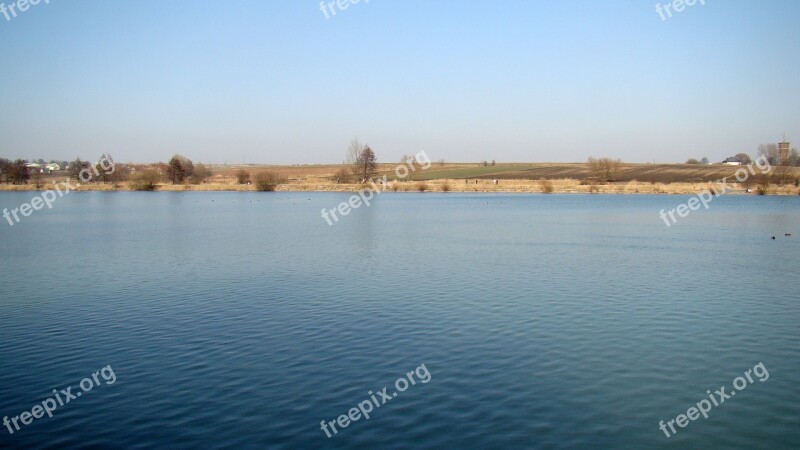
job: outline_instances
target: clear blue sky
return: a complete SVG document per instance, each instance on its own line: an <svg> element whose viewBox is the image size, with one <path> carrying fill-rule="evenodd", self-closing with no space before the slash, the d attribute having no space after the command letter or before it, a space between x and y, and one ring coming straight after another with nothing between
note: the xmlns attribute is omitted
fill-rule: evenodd
<svg viewBox="0 0 800 450"><path fill-rule="evenodd" d="M315 0L158 1L45 0L9 21L0 14L0 157L92 159L108 151L119 161L164 161L177 152L201 162L314 163L341 162L350 139L357 136L372 146L382 162L396 162L402 154L424 150L436 161L583 161L589 156L609 156L635 162L675 162L705 155L715 161L744 150L754 155L759 143L777 142L786 131L796 147L800 137L800 1L705 0L662 22L655 10L656 0L574 1L370 0L326 19Z"/></svg>

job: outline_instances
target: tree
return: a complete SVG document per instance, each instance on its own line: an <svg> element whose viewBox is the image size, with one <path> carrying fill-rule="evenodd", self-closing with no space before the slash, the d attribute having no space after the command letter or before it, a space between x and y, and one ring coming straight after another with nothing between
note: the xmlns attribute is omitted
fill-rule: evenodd
<svg viewBox="0 0 800 450"><path fill-rule="evenodd" d="M10 182L10 178L12 170L13 164L12 162L4 158L0 158L0 183L6 183Z"/></svg>
<svg viewBox="0 0 800 450"><path fill-rule="evenodd" d="M375 154L369 146L365 146L357 158L355 166L356 173L360 179L365 180L371 179L377 170L377 159Z"/></svg>
<svg viewBox="0 0 800 450"><path fill-rule="evenodd" d="M688 160L687 160L685 164L690 165L697 165L701 163L696 159L692 158Z"/></svg>
<svg viewBox="0 0 800 450"><path fill-rule="evenodd" d="M741 164L746 165L751 163L752 162L750 156L746 153L739 153L735 155L735 157Z"/></svg>
<svg viewBox="0 0 800 450"><path fill-rule="evenodd" d="M170 160L165 170L169 181L175 184L180 184L187 180L197 183L197 179L195 176L195 167L191 159L176 153ZM204 171L203 176L207 177L208 173L203 166Z"/></svg>
<svg viewBox="0 0 800 450"><path fill-rule="evenodd" d="M44 185L43 175L40 169L35 169L32 174L31 177L35 184L36 189L41 189Z"/></svg>
<svg viewBox="0 0 800 450"><path fill-rule="evenodd" d="M236 172L236 177L238 185L239 184L247 184L251 181L251 176L249 172L243 169L241 169Z"/></svg>
<svg viewBox="0 0 800 450"><path fill-rule="evenodd" d="M14 184L27 184L30 178L30 174L28 166L27 167L28 162L26 160L18 159L11 164L10 169L9 180Z"/></svg>
<svg viewBox="0 0 800 450"><path fill-rule="evenodd" d="M74 178L75 179L80 180L80 174L82 170L90 168L91 164L86 161L82 161L79 157L73 161L69 163L69 174L70 178ZM84 181L88 182L89 180Z"/></svg>
<svg viewBox="0 0 800 450"><path fill-rule="evenodd" d="M95 173L97 174L98 180L104 183L110 182L115 179L114 175L116 172L116 167L112 157L109 155L104 153L100 158L99 162L95 166Z"/></svg>
<svg viewBox="0 0 800 450"><path fill-rule="evenodd" d="M360 154L363 151L364 147L358 138L354 138L351 142L347 150L345 158L345 164L350 165L355 165Z"/></svg>
<svg viewBox="0 0 800 450"><path fill-rule="evenodd" d="M780 164L780 157L778 148L777 144L763 144L759 146L759 155L766 157L770 165L774 165L776 166Z"/></svg>
<svg viewBox="0 0 800 450"><path fill-rule="evenodd" d="M493 168L496 164L496 161L494 160L491 161L491 165Z"/></svg>
<svg viewBox="0 0 800 450"><path fill-rule="evenodd" d="M192 160L188 158L181 155L174 155L174 158L176 158L180 161L183 172L185 177L188 178L193 177L195 169Z"/></svg>
<svg viewBox="0 0 800 450"><path fill-rule="evenodd" d="M800 166L800 155L798 155L798 150L795 148L791 150L788 160L788 165L793 166Z"/></svg>
<svg viewBox="0 0 800 450"><path fill-rule="evenodd" d="M113 171L108 176L108 181L113 183L117 183L129 180L131 176L131 166L124 164L115 164Z"/></svg>
<svg viewBox="0 0 800 450"><path fill-rule="evenodd" d="M177 156L173 156L169 163L166 171L169 181L173 184L178 184L183 183L186 177L186 174L180 161Z"/></svg>
<svg viewBox="0 0 800 450"><path fill-rule="evenodd" d="M701 164L707 165L710 164L710 160L706 157L703 157L701 160Z"/></svg>
<svg viewBox="0 0 800 450"><path fill-rule="evenodd" d="M590 170L597 179L601 182L611 182L616 181L616 176L621 165L621 160L613 160L610 158L603 158L597 159L591 156L588 160Z"/></svg>

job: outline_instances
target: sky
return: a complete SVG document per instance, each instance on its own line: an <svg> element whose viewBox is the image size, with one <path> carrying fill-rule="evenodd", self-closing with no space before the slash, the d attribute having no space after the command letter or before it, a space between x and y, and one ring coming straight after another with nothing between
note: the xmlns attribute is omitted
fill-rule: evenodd
<svg viewBox="0 0 800 450"><path fill-rule="evenodd" d="M322 12L319 0L154 1L44 0L16 16L0 17L0 158L94 159L107 152L120 162L167 161L175 152L204 163L308 164L342 162L349 142L356 137L373 147L380 162L397 162L402 155L425 151L431 159L455 162L580 162L591 156L619 158L629 162L678 162L707 156L714 162L743 151L755 155L759 144L779 142L786 132L790 141L800 142L800 2L793 0L705 0L661 18L654 0L561 1L372 0ZM13 0L0 0L7 9Z"/></svg>

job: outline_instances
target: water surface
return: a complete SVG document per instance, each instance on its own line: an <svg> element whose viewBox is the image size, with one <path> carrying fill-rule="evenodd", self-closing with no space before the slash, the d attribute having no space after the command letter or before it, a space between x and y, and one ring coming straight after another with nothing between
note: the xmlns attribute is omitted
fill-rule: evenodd
<svg viewBox="0 0 800 450"><path fill-rule="evenodd" d="M329 227L321 217L321 208L332 209L349 197L345 194L273 193L96 193L72 193L13 227L0 223L0 416L15 416L105 366L112 365L118 381L100 387L12 435L0 427L1 448L366 448L798 448L800 444L800 362L798 272L800 198L722 197L668 229L657 214L688 200L680 196L385 194ZM770 375L668 439L658 428L659 421L673 418L761 361ZM430 383L416 385L329 440L320 427L424 363L431 373ZM15 208L35 193L0 193L1 208Z"/></svg>

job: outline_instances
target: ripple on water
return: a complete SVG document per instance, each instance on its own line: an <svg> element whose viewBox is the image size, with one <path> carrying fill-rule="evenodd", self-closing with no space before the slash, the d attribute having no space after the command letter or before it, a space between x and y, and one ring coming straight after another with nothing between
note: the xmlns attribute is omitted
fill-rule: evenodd
<svg viewBox="0 0 800 450"><path fill-rule="evenodd" d="M332 228L319 221L319 210L342 201L336 195L314 194L302 197L206 193L181 197L126 194L114 202L82 203L93 196L69 198L43 221L33 220L3 245L13 257L0 260L0 362L0 415L15 415L109 363L118 377L14 436L0 434L2 448L320 448L655 448L667 446L721 448L795 448L799 447L800 391L797 387L800 310L793 284L800 239L764 246L759 232L798 223L800 200L773 205L754 198L719 199L715 207L668 229L652 221L672 197L385 195L370 209L360 210ZM753 385L667 441L657 422L671 419L762 360L770 371L770 380ZM384 387L425 363L432 381L414 386L330 440L320 429L320 420L333 420ZM47 288L20 290L13 286L35 274L47 278ZM65 241L49 231L54 222L69 239Z"/></svg>

